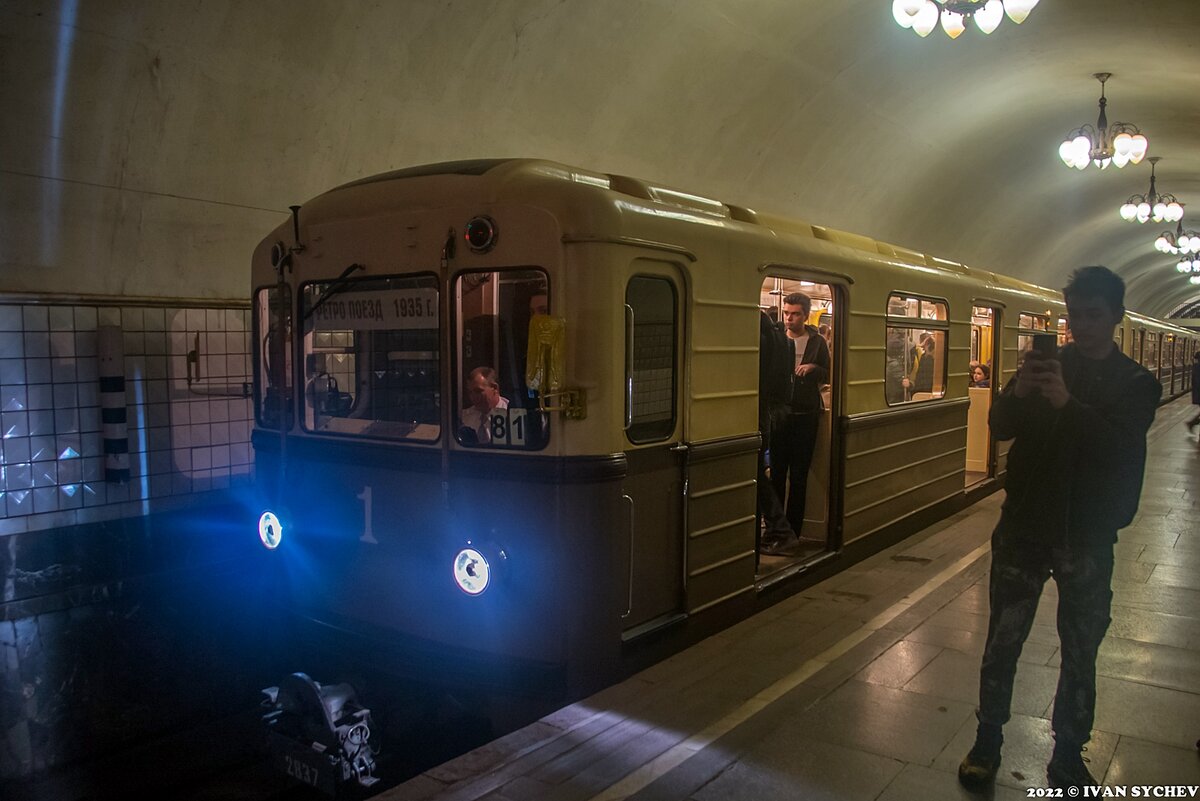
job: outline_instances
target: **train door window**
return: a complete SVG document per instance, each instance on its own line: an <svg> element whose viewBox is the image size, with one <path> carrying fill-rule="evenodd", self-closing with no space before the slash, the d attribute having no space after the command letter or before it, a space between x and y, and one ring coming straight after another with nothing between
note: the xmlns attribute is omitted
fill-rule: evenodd
<svg viewBox="0 0 1200 801"><path fill-rule="evenodd" d="M255 404L258 424L266 428L279 428L281 420L287 419L285 427L290 428L292 421L293 348L292 329L292 294L289 286L261 288L257 293L254 306L256 343L253 353L255 364Z"/></svg>
<svg viewBox="0 0 1200 801"><path fill-rule="evenodd" d="M1048 314L1021 313L1018 317L1018 367L1020 361L1033 347L1034 336L1039 333L1053 332L1054 330L1050 323L1050 318Z"/></svg>
<svg viewBox="0 0 1200 801"><path fill-rule="evenodd" d="M417 275L308 283L302 287L304 379L304 427L311 431L338 435L431 442L440 438L440 411L439 296L436 275Z"/></svg>
<svg viewBox="0 0 1200 801"><path fill-rule="evenodd" d="M965 486L969 487L988 478L993 468L992 447L988 418L998 376L996 372L1000 355L996 334L1000 311L997 307L973 306L971 323L972 337L968 381L967 441L965 471Z"/></svg>
<svg viewBox="0 0 1200 801"><path fill-rule="evenodd" d="M887 304L886 339L884 369L884 391L886 400L889 405L930 400L945 397L949 325L948 306L945 300L898 294L891 294Z"/></svg>
<svg viewBox="0 0 1200 801"><path fill-rule="evenodd" d="M454 283L456 352L455 367L455 438L466 447L530 450L545 448L549 435L549 415L539 411L538 392L527 387L526 372L528 334L533 314L549 314L549 285L546 273L539 269L526 268L500 271L476 271L459 274Z"/></svg>
<svg viewBox="0 0 1200 801"><path fill-rule="evenodd" d="M625 422L629 441L637 443L667 439L674 432L676 419L676 396L678 308L675 286L668 279L649 276L634 276L627 284L625 305L626 325L626 344L625 387L626 399Z"/></svg>
<svg viewBox="0 0 1200 801"><path fill-rule="evenodd" d="M1057 332L1058 337L1057 341L1059 348L1072 341L1067 318L1065 317L1059 317L1057 323L1058 327Z"/></svg>

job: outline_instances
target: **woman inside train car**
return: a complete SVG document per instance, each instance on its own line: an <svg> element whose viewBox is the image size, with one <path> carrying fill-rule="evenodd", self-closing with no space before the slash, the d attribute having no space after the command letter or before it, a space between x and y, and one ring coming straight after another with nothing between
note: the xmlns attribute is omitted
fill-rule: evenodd
<svg viewBox="0 0 1200 801"><path fill-rule="evenodd" d="M974 367L972 375L970 386L974 387L985 388L990 387L990 369L987 365L979 364Z"/></svg>

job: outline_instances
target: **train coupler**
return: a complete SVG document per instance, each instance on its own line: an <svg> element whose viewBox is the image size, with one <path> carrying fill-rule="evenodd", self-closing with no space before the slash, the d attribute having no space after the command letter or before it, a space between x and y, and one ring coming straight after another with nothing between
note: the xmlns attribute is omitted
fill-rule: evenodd
<svg viewBox="0 0 1200 801"><path fill-rule="evenodd" d="M371 711L359 704L354 688L350 684L322 685L303 673L294 673L284 677L279 686L263 689L262 705L266 712L263 716L270 759L278 770L295 781L317 788L331 797L337 797L340 789L352 782L362 787L370 787L379 781L373 774L376 766L375 753L370 744Z"/></svg>

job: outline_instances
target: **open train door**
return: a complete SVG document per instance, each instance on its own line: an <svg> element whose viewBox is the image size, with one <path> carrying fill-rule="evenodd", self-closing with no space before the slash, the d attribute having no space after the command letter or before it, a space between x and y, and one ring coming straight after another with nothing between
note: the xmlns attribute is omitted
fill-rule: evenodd
<svg viewBox="0 0 1200 801"><path fill-rule="evenodd" d="M1000 348L1002 307L988 301L976 300L972 308L970 359L968 367L968 392L970 403L968 410L965 479L966 489L995 477L996 467L993 441L988 423L990 408L1001 381Z"/></svg>

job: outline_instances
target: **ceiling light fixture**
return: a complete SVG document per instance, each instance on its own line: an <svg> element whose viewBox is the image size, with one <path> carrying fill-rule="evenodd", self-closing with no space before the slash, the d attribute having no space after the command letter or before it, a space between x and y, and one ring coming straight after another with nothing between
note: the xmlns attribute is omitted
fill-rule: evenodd
<svg viewBox="0 0 1200 801"><path fill-rule="evenodd" d="M1177 271L1185 274L1196 273L1200 273L1200 256L1192 258L1185 257L1180 260L1176 266Z"/></svg>
<svg viewBox="0 0 1200 801"><path fill-rule="evenodd" d="M1162 157L1155 156L1148 159L1152 166L1149 192L1144 195L1132 195L1120 209L1120 216L1125 220L1144 223L1150 220L1157 222L1176 222L1183 218L1183 207L1172 194L1159 195L1156 191L1155 165Z"/></svg>
<svg viewBox="0 0 1200 801"><path fill-rule="evenodd" d="M1082 170L1091 162L1101 169L1106 169L1111 161L1119 168L1129 163L1139 164L1147 152L1148 142L1137 126L1119 121L1109 127L1107 123L1104 86L1111 73L1097 73L1093 76L1100 81L1102 89L1099 105L1099 115L1096 127L1086 124L1070 132L1059 148L1059 155L1067 166Z"/></svg>
<svg viewBox="0 0 1200 801"><path fill-rule="evenodd" d="M940 21L944 31L953 40L965 31L967 19L971 19L984 34L990 34L999 26L1005 14L1015 23L1021 24L1040 0L937 0L894 0L892 8L894 20L903 28L910 28L922 38L926 37Z"/></svg>
<svg viewBox="0 0 1200 801"><path fill-rule="evenodd" d="M1193 230L1185 231L1180 221L1175 232L1166 231L1158 237L1154 244L1158 251L1175 255L1182 254L1200 254L1200 233Z"/></svg>

